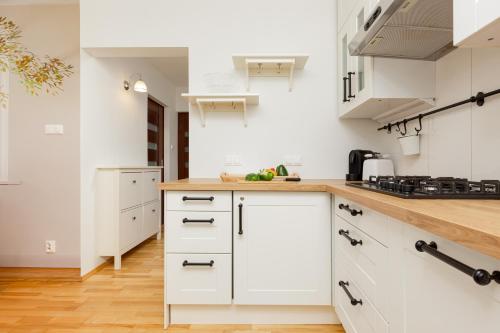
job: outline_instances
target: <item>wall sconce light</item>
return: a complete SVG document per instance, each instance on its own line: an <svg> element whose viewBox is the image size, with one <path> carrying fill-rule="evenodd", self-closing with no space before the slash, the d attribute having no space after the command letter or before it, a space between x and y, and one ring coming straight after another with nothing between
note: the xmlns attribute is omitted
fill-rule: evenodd
<svg viewBox="0 0 500 333"><path fill-rule="evenodd" d="M146 83L142 80L142 75L137 73L138 74L133 74L131 75L129 80L125 80L124 83L124 89L128 91L130 88L130 82L134 80L131 79L135 76L138 76L138 80L134 82L134 91L139 92L146 92L148 91Z"/></svg>

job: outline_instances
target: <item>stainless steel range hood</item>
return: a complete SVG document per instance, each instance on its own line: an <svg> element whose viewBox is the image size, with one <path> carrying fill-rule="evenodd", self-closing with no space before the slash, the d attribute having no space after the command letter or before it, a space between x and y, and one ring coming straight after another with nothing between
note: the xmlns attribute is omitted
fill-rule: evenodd
<svg viewBox="0 0 500 333"><path fill-rule="evenodd" d="M377 6L370 15L366 23L362 26L349 45L349 51L351 55L390 57L410 59L429 60L436 60L453 49L453 0L380 0Z"/></svg>

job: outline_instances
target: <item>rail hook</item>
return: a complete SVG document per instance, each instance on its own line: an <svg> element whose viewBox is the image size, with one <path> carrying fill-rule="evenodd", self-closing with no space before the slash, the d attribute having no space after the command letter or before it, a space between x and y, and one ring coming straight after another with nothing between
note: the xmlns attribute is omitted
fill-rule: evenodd
<svg viewBox="0 0 500 333"><path fill-rule="evenodd" d="M419 133L422 129L422 118L423 118L422 114L419 114L418 119L419 123L419 127L418 129L415 127L416 134L419 135Z"/></svg>
<svg viewBox="0 0 500 333"><path fill-rule="evenodd" d="M392 128L393 124L389 123L387 125L387 133L390 134L391 134L392 130Z"/></svg>
<svg viewBox="0 0 500 333"><path fill-rule="evenodd" d="M404 134L401 130L400 133L404 136L406 136L407 132L407 122L406 118L403 122L404 128Z"/></svg>
<svg viewBox="0 0 500 333"><path fill-rule="evenodd" d="M401 132L400 125L400 123L398 122L394 125L398 126L395 128L396 132Z"/></svg>

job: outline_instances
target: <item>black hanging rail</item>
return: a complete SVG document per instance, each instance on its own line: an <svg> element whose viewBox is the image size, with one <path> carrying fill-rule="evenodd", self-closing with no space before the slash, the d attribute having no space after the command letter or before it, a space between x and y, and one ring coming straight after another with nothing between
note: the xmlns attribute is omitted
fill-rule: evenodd
<svg viewBox="0 0 500 333"><path fill-rule="evenodd" d="M483 105L485 101L485 98L498 94L500 94L500 89L496 89L487 93L479 92L474 96L462 101L458 102L436 109L423 113L419 114L415 116L398 121L394 123L389 123L382 127L378 128L378 131L386 130L391 134L392 127L396 126L397 130L401 132L404 136L406 133L406 124L411 121L419 119L420 124L420 130L415 129L418 133L421 129L421 122L422 118L444 111L453 108L466 104L471 103L475 103L479 106ZM400 125L404 125L404 134L400 128Z"/></svg>

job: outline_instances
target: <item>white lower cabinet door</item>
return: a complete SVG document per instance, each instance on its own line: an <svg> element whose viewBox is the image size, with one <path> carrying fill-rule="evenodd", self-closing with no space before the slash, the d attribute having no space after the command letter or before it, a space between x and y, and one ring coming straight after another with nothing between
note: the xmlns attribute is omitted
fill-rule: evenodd
<svg viewBox="0 0 500 333"><path fill-rule="evenodd" d="M144 218L142 231L143 235L143 239L149 238L153 235L158 233L160 230L160 201L155 201L155 202L148 204L143 207L144 211Z"/></svg>
<svg viewBox="0 0 500 333"><path fill-rule="evenodd" d="M139 242L140 238L142 219L143 221L142 206L137 208L126 211L120 213L119 226L119 247L121 251L126 251L130 248L134 246Z"/></svg>
<svg viewBox="0 0 500 333"><path fill-rule="evenodd" d="M166 254L166 286L165 288L167 304L231 304L231 254Z"/></svg>
<svg viewBox="0 0 500 333"><path fill-rule="evenodd" d="M234 263L234 303L244 305L331 305L331 250L330 195L325 193L271 192L234 192L233 223L234 245L233 249Z"/></svg>
<svg viewBox="0 0 500 333"><path fill-rule="evenodd" d="M404 266L404 281L405 295L403 304L405 315L405 333L437 333L448 332L459 333L482 332L500 332L500 284L493 281L488 285L482 286L475 283L473 278L456 269L426 252L419 252L414 245L421 240L428 244L434 242L438 251L475 269L483 269L491 273L495 270L500 270L500 260L485 256L456 244L409 226L405 229Z"/></svg>

